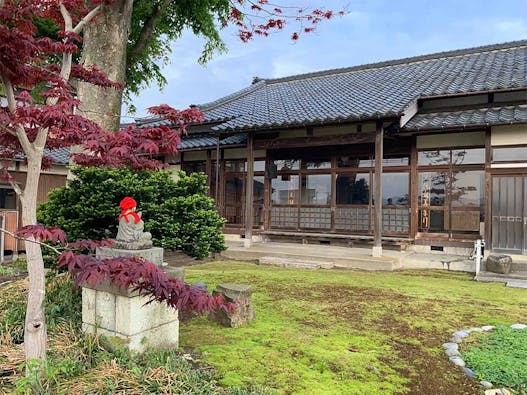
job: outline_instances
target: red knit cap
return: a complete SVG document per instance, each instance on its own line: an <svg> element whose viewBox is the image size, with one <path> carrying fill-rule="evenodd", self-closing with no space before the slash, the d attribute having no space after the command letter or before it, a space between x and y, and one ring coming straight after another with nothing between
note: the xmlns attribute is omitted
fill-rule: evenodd
<svg viewBox="0 0 527 395"><path fill-rule="evenodd" d="M133 208L137 206L137 205L136 201L132 198L127 196L128 197L123 198L120 203L119 205L122 210L128 210Z"/></svg>

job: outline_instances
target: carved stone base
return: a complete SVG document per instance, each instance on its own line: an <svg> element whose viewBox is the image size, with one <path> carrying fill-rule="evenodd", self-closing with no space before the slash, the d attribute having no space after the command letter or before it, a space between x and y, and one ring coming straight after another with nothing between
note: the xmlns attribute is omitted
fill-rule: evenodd
<svg viewBox="0 0 527 395"><path fill-rule="evenodd" d="M163 248L158 247L154 247L146 249L134 250L116 248L112 247L103 247L97 248L96 253L96 257L100 259L108 258L123 257L141 257L155 264L160 267L164 265L163 260Z"/></svg>
<svg viewBox="0 0 527 395"><path fill-rule="evenodd" d="M132 242L121 241L117 240L113 240L113 247L118 249L131 250L141 250L148 249L153 247L153 244L151 239L147 239L143 240L140 240Z"/></svg>

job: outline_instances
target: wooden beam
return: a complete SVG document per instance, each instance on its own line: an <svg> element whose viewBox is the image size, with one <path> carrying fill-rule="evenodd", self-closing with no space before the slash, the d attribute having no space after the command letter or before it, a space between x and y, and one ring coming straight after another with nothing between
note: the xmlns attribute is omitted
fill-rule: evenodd
<svg viewBox="0 0 527 395"><path fill-rule="evenodd" d="M349 144L370 143L374 141L374 137L373 133L360 133L362 134L352 133L354 134L331 136L317 136L299 137L283 139L263 140L259 141L255 148L260 149L280 149L304 147L317 147L335 145L337 146Z"/></svg>
<svg viewBox="0 0 527 395"><path fill-rule="evenodd" d="M383 150L383 122L379 119L376 123L375 144L375 165L374 200L375 198L374 207L374 242L372 251L372 255L377 257L382 255L382 172Z"/></svg>
<svg viewBox="0 0 527 395"><path fill-rule="evenodd" d="M246 194L245 215L245 234L244 245L247 249L252 246L252 239L253 221L254 223L253 214L253 207L254 163L254 137L253 132L248 132L247 145L247 171L246 186L245 190Z"/></svg>

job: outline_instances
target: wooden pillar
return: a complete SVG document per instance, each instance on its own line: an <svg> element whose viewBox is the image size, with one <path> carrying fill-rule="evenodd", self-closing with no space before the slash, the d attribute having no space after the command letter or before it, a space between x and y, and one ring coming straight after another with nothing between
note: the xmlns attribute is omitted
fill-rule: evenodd
<svg viewBox="0 0 527 395"><path fill-rule="evenodd" d="M205 171L207 175L207 186L209 190L209 196L211 196L211 190L210 192L212 181L212 152L209 148L206 152L206 169Z"/></svg>
<svg viewBox="0 0 527 395"><path fill-rule="evenodd" d="M491 129L489 126L486 130L485 141L485 197L484 216L485 220L484 224L484 238L486 246L485 245L487 251L491 251L491 235L492 229L491 225L492 221L491 213L492 207L492 186L491 163Z"/></svg>
<svg viewBox="0 0 527 395"><path fill-rule="evenodd" d="M382 171L383 149L383 122L379 119L376 123L375 144L375 177L374 182L375 186L374 193L374 242L372 252L372 256L377 257L382 256Z"/></svg>
<svg viewBox="0 0 527 395"><path fill-rule="evenodd" d="M418 164L418 158L416 140L417 140L416 136L412 136L411 150L410 159L410 164L411 168L410 173L410 230L409 234L410 238L415 239L418 229L418 205L419 207L418 195L419 181L417 168Z"/></svg>
<svg viewBox="0 0 527 395"><path fill-rule="evenodd" d="M219 196L220 187L219 183L220 171L220 136L218 133L216 143L216 164L215 181L215 196L214 196L216 208L217 211L220 212Z"/></svg>
<svg viewBox="0 0 527 395"><path fill-rule="evenodd" d="M253 215L253 200L254 178L254 155L253 132L248 132L247 143L247 171L246 186L245 190L246 194L245 215L245 234L244 245L247 249L252 246Z"/></svg>

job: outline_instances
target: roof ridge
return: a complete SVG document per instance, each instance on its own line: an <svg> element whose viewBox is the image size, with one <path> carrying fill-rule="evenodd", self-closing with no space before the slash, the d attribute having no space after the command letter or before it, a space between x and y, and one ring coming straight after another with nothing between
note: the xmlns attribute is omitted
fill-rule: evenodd
<svg viewBox="0 0 527 395"><path fill-rule="evenodd" d="M255 83L254 83L247 87L213 101L201 104L196 105L200 110L205 111L209 111L214 108L222 104L225 104L231 101L247 95L257 90L266 85L266 80L262 79Z"/></svg>
<svg viewBox="0 0 527 395"><path fill-rule="evenodd" d="M380 68L405 64L414 63L430 60L452 57L464 56L478 53L482 53L521 47L527 46L527 39L514 41L466 48L439 52L434 53L403 58L364 64L346 67L330 69L300 74L276 78L261 79L260 81L264 81L269 84L279 83L316 77L335 74L341 74L356 71Z"/></svg>

